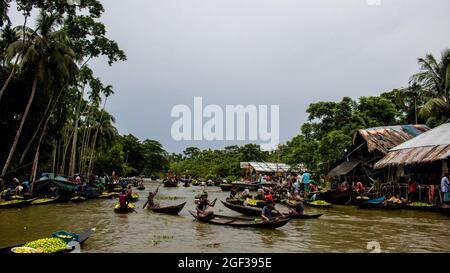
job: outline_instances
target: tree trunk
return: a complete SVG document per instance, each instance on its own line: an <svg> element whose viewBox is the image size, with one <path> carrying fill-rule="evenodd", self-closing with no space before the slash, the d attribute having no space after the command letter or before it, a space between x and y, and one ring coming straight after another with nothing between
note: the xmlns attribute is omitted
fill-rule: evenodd
<svg viewBox="0 0 450 273"><path fill-rule="evenodd" d="M36 174L38 165L39 156L39 152L42 141L46 133L47 126L49 121L51 117L51 115L54 109L53 108L51 112L48 116L43 127L43 129L40 137L34 159L33 164L32 172L31 177L31 182L34 182L36 178Z"/></svg>
<svg viewBox="0 0 450 273"><path fill-rule="evenodd" d="M28 141L27 145L24 150L19 161L19 165L21 165L23 162L35 138L36 138L39 131L43 123L53 101L53 98L51 98L41 119L33 135L29 141ZM50 114L51 116L51 113Z"/></svg>
<svg viewBox="0 0 450 273"><path fill-rule="evenodd" d="M36 75L33 82L32 91L25 110L23 115L18 129L15 136L13 144L11 148L8 156L3 167L1 174L3 176L5 175L10 165L16 148L23 128L26 118L31 107L32 102L33 102L37 86L38 79L37 75Z"/></svg>
<svg viewBox="0 0 450 273"><path fill-rule="evenodd" d="M6 81L3 85L1 90L0 91L0 102L4 93L11 81L15 73L17 64L19 58L16 58L15 62L11 71L11 72Z"/></svg>
<svg viewBox="0 0 450 273"><path fill-rule="evenodd" d="M77 148L78 126L80 117L81 107L81 103L83 99L84 93L84 88L83 86L83 91L81 95L77 111L77 113L74 128L74 133L72 141L71 154L69 164L69 175L74 175L75 171Z"/></svg>

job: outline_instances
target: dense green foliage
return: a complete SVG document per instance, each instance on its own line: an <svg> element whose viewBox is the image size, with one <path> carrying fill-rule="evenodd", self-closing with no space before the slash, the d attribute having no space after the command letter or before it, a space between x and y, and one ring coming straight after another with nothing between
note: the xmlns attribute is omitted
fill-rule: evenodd
<svg viewBox="0 0 450 273"><path fill-rule="evenodd" d="M126 60L125 53L121 50L116 42L107 38L106 26L99 20L104 10L99 0L81 0L79 5L70 5L70 1L18 0L1 1L0 24L0 130L2 134L0 141L0 158L1 174L9 178L16 175L22 179L35 179L39 173L44 171L70 175L81 172L86 175L116 172L120 174L146 174L164 170L167 165L166 155L159 142L148 140L141 142L131 136L121 137L114 126L115 119L105 109L108 97L113 94L113 87L103 83L89 66L90 60L99 57L104 57L109 65ZM23 23L14 27L8 17L11 7L17 7L17 11L22 15Z"/></svg>

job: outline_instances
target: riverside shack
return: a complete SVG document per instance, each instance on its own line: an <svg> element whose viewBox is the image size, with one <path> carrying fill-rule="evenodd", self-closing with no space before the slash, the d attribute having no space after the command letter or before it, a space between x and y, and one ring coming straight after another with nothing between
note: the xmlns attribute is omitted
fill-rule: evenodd
<svg viewBox="0 0 450 273"><path fill-rule="evenodd" d="M387 178L383 169L375 169L374 165L381 159L388 154L389 150L430 130L429 126L423 125L397 125L395 126L386 126L363 129L358 130L354 135L353 140L353 144L342 159L339 164L328 173L328 177L335 180L341 181L355 182L356 180L364 182L366 185L371 184L376 180L385 182Z"/></svg>
<svg viewBox="0 0 450 273"><path fill-rule="evenodd" d="M390 150L387 155L377 162L374 167L377 169L383 169L387 170L388 182L399 185L406 183L410 178L419 184L419 199L425 200L426 191L433 185L437 190L442 174L449 171L450 143L450 123L446 123L441 125L395 147Z"/></svg>

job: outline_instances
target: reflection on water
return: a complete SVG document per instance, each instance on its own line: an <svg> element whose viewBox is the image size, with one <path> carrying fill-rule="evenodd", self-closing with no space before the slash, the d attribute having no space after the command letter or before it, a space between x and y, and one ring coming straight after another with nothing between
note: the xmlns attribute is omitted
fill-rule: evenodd
<svg viewBox="0 0 450 273"><path fill-rule="evenodd" d="M67 203L29 207L18 209L0 209L0 247L11 245L44 237L58 230L78 232L95 227L97 232L83 245L82 251L87 252L368 252L367 243L371 241L380 242L381 252L450 252L450 239L446 232L450 217L437 213L403 210L396 211L374 210L364 210L351 206L336 206L330 209L321 210L307 207L307 212L324 214L321 218L309 220L291 220L287 225L275 230L270 230L209 225L195 221L188 211L194 209L193 197L201 191L201 187L160 188L158 195L162 198L157 201L162 205L170 205L188 202L179 216L158 214L142 208L149 190L154 190L159 184L148 182L144 191L137 191L140 195L140 200L136 202L138 213L114 214L113 207L117 200L89 200L83 203ZM207 187L211 199L217 198L224 200L228 194L215 187ZM218 213L230 215L239 215L217 202L214 210ZM168 196L187 197L174 200L167 199Z"/></svg>

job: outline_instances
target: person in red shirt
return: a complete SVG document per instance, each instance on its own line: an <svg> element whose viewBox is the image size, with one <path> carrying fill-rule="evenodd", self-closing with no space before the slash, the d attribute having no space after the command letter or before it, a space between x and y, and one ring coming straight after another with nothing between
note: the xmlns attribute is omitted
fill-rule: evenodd
<svg viewBox="0 0 450 273"><path fill-rule="evenodd" d="M273 196L271 192L267 190L265 196L265 201L268 202L273 202L274 200Z"/></svg>
<svg viewBox="0 0 450 273"><path fill-rule="evenodd" d="M362 182L358 181L356 184L355 188L358 193L360 194L364 194L365 190L365 188Z"/></svg>
<svg viewBox="0 0 450 273"><path fill-rule="evenodd" d="M410 181L408 183L408 199L413 202L417 200L418 192L417 184L414 179L410 179Z"/></svg>

